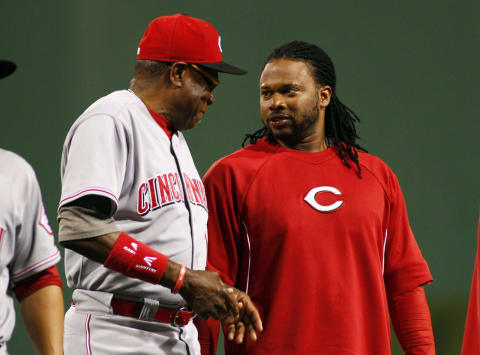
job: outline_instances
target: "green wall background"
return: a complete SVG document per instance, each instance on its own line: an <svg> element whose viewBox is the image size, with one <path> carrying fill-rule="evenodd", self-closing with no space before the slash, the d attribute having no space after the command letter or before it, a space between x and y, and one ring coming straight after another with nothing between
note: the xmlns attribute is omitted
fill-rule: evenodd
<svg viewBox="0 0 480 355"><path fill-rule="evenodd" d="M216 102L199 126L186 135L201 175L217 159L239 148L244 133L253 131L260 125L258 109L258 80L263 60L274 47L294 39L314 42L326 50L334 60L338 75L338 94L362 119L359 129L362 145L386 161L398 175L406 199L412 227L436 281L427 289L434 325L438 354L459 354L476 248L479 198L479 112L477 104L479 76L479 23L480 3L476 1L310 1L136 1L43 1L0 1L0 58L16 61L18 69L14 75L0 82L1 112L1 147L17 152L28 160L37 172L52 227L57 230L56 209L60 193L60 156L65 135L75 118L96 99L114 90L126 88L131 77L137 45L148 22L157 16L182 12L212 22L221 33L225 60L248 70L249 74L242 77L221 76L222 84L216 93ZM34 354L20 320L8 348L12 354ZM69 304L71 292L65 288L65 303ZM402 354L395 343L393 354Z"/></svg>

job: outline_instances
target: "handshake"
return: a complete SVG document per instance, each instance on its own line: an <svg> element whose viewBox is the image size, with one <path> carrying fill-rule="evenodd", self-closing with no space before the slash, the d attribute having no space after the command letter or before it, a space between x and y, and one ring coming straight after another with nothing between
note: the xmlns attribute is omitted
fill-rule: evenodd
<svg viewBox="0 0 480 355"><path fill-rule="evenodd" d="M222 321L226 330L226 338L239 344L243 342L244 338L247 332L253 342L257 340L257 332L263 332L262 322L258 311L248 295L241 291L224 283L216 272L212 271L186 270L184 281L179 293L196 313L203 319L210 318Z"/></svg>

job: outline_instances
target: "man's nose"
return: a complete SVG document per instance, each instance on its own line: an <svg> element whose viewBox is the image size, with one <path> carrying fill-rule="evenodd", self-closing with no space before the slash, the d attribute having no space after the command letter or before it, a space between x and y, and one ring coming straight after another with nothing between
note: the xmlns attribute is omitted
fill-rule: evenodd
<svg viewBox="0 0 480 355"><path fill-rule="evenodd" d="M274 94L272 97L272 98L270 106L270 110L275 111L284 109L286 106L283 96L279 94Z"/></svg>

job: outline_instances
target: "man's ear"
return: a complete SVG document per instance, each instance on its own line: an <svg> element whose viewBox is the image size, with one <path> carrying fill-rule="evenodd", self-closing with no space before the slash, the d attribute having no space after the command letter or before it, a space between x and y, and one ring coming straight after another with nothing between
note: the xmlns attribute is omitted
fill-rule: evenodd
<svg viewBox="0 0 480 355"><path fill-rule="evenodd" d="M169 78L173 86L180 87L183 85L183 77L185 72L187 68L187 64L183 62L174 62L170 68L169 73Z"/></svg>
<svg viewBox="0 0 480 355"><path fill-rule="evenodd" d="M330 102L330 101L332 94L332 90L330 86L326 85L321 87L320 87L318 91L318 98L320 107L327 107Z"/></svg>

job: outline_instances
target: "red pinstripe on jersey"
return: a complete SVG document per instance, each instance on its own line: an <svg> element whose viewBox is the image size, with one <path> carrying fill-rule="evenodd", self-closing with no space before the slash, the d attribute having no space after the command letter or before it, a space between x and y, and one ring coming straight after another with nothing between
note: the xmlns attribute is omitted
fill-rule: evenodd
<svg viewBox="0 0 480 355"><path fill-rule="evenodd" d="M92 315L88 314L86 320L85 328L86 332L86 346L87 354L90 355L92 354L91 346L90 341L91 341L90 334L90 322L91 316Z"/></svg>

